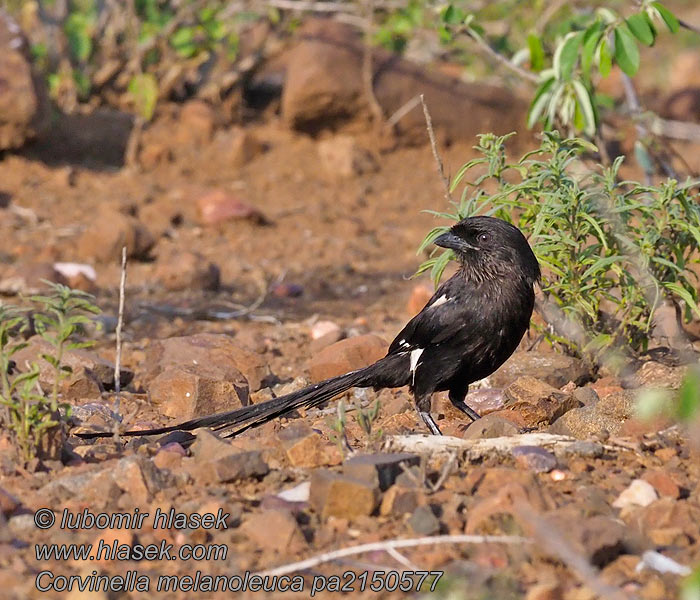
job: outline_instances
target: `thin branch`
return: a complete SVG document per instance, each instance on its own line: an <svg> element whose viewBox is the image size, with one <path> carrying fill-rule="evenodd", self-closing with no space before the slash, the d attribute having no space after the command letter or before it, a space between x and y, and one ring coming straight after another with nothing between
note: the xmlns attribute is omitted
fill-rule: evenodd
<svg viewBox="0 0 700 600"><path fill-rule="evenodd" d="M122 250L121 273L119 291L118 318L116 330L116 354L114 374L115 397L114 414L114 427L113 432L115 439L119 439L120 412L121 388L120 371L121 373L122 336L124 313L127 258L127 249L125 245Z"/></svg>
<svg viewBox="0 0 700 600"><path fill-rule="evenodd" d="M279 576L315 567L322 564L343 558L369 552L382 551L389 552L389 549L406 548L420 546L443 544L457 544L472 543L476 544L493 543L516 544L530 544L532 540L519 536L475 535L446 535L409 539L396 539L364 544L323 553L305 560L285 565L258 573L261 576Z"/></svg>
<svg viewBox="0 0 700 600"><path fill-rule="evenodd" d="M462 31L475 42L482 52L488 55L499 63L526 80L536 84L540 82L538 75L522 68L512 62L507 58L492 48L484 39L471 29L463 29Z"/></svg>
<svg viewBox="0 0 700 600"><path fill-rule="evenodd" d="M384 120L384 114L374 92L373 79L373 59L372 36L374 28L374 0L364 0L365 13L364 36L363 52L362 75L366 98L376 127L379 128Z"/></svg>
<svg viewBox="0 0 700 600"><path fill-rule="evenodd" d="M420 94L419 98L422 106L433 155L437 165L439 175L443 183L445 190L445 197L448 201L452 201L452 198L450 190L450 179L446 176L442 160L438 151L436 138L433 127L432 119L424 99L424 95Z"/></svg>
<svg viewBox="0 0 700 600"><path fill-rule="evenodd" d="M683 20L679 19L678 20L679 24L684 28L689 30L698 34L700 34L700 27L698 27Z"/></svg>
<svg viewBox="0 0 700 600"><path fill-rule="evenodd" d="M404 104L391 115L391 117L387 120L386 125L389 129L393 128L400 120L421 103L420 95L416 95Z"/></svg>

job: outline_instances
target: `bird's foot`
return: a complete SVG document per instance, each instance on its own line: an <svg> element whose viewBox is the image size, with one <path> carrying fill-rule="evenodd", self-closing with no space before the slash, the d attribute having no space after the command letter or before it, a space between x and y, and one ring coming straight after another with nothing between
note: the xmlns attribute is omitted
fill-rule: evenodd
<svg viewBox="0 0 700 600"><path fill-rule="evenodd" d="M433 435L443 435L429 412L418 411L421 418L427 427Z"/></svg>
<svg viewBox="0 0 700 600"><path fill-rule="evenodd" d="M476 421L482 417L474 410L463 401L459 402L452 402L453 405L468 416L472 421Z"/></svg>

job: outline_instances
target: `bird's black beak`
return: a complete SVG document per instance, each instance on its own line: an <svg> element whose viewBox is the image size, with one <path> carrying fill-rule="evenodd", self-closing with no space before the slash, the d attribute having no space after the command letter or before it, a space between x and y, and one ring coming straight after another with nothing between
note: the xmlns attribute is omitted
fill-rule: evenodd
<svg viewBox="0 0 700 600"><path fill-rule="evenodd" d="M438 246L445 248L451 249L457 252L465 252L468 250L475 250L477 249L465 241L465 240L449 231L448 231L435 239L433 243Z"/></svg>

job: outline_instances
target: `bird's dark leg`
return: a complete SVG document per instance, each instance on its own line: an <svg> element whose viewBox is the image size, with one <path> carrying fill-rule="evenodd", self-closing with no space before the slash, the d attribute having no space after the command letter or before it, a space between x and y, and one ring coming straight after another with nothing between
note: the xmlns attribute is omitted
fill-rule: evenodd
<svg viewBox="0 0 700 600"><path fill-rule="evenodd" d="M442 435L442 433L437 425L430 412L431 406L431 398L432 394L429 392L418 395L414 392L415 403L416 409L421 419L429 430L434 435Z"/></svg>
<svg viewBox="0 0 700 600"><path fill-rule="evenodd" d="M468 390L468 386L464 386L464 388L454 388L449 390L448 396L451 403L458 409L467 415L473 422L480 418L479 414L466 404L465 400Z"/></svg>

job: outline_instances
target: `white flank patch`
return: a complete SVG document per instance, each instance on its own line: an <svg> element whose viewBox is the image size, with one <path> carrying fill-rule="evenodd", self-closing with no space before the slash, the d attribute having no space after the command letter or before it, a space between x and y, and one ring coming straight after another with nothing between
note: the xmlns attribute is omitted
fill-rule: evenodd
<svg viewBox="0 0 700 600"><path fill-rule="evenodd" d="M447 295L442 295L430 306L432 307L430 308L439 306L446 303L449 299L445 296Z"/></svg>
<svg viewBox="0 0 700 600"><path fill-rule="evenodd" d="M420 357L425 349L418 348L410 352L410 370L412 374L412 381L414 384L415 378L415 373Z"/></svg>

